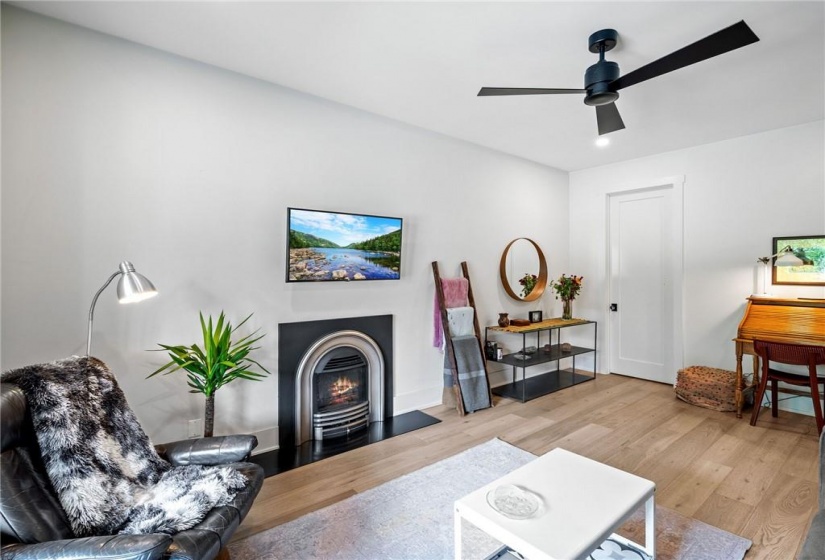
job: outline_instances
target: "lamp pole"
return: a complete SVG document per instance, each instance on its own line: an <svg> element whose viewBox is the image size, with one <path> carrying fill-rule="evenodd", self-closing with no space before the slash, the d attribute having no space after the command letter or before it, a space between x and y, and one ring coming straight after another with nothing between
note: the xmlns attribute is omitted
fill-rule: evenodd
<svg viewBox="0 0 825 560"><path fill-rule="evenodd" d="M113 280L113 279L121 274L120 269L117 272L113 273L96 293L93 298L89 311L88 318L88 326L87 343L86 356L91 355L91 345L94 311L97 301L100 295Z"/></svg>

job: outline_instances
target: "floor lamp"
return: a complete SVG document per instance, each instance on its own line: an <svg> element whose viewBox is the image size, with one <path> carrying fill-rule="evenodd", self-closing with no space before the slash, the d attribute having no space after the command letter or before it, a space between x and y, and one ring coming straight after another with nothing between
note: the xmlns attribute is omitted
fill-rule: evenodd
<svg viewBox="0 0 825 560"><path fill-rule="evenodd" d="M119 303L132 303L142 301L157 295L157 291L153 284L144 276L136 272L134 267L131 262L124 261L119 264L119 269L109 277L100 289L95 294L90 307L88 319L88 325L87 348L86 355L89 356L91 352L91 344L94 312L95 306L99 296L116 277L120 276L117 287L117 294Z"/></svg>
<svg viewBox="0 0 825 560"><path fill-rule="evenodd" d="M795 266L801 266L805 264L803 260L794 254L792 247L788 245L773 255L759 258L758 262L762 263L763 267L763 295L768 295L768 276L769 264L772 259L776 258L772 266L784 267Z"/></svg>

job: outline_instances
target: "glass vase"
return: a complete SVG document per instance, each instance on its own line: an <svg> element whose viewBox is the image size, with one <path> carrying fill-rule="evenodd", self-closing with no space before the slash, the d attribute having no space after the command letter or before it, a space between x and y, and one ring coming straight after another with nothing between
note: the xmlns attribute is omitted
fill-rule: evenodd
<svg viewBox="0 0 825 560"><path fill-rule="evenodd" d="M563 299L563 304L562 319L569 320L573 318L572 313L572 299Z"/></svg>

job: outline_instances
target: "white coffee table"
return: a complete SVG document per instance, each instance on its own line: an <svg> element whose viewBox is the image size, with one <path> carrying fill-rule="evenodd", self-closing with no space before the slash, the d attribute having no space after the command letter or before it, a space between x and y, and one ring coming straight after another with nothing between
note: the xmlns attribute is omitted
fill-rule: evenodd
<svg viewBox="0 0 825 560"><path fill-rule="evenodd" d="M455 502L455 559L461 560L462 541L461 524L466 520L530 560L583 560L609 537L642 550L653 558L655 554L655 518L654 514L655 484L642 478L562 449L557 448ZM541 498L542 506L534 517L521 520L507 518L488 504L487 493L503 484L511 484L535 494ZM645 504L645 546L631 542L613 534L641 505Z"/></svg>

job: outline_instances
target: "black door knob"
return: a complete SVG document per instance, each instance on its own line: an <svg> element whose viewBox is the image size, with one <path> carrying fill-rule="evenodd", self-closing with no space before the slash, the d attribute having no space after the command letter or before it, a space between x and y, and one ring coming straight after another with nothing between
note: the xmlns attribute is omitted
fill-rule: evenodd
<svg viewBox="0 0 825 560"><path fill-rule="evenodd" d="M618 311L618 304L616 303L611 303L609 309L614 312Z"/></svg>

